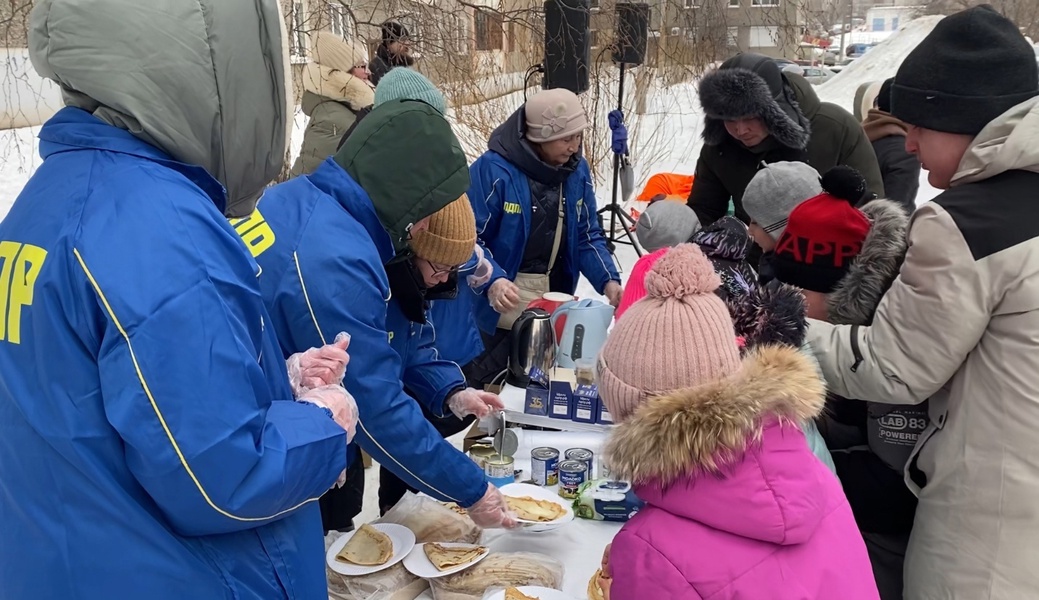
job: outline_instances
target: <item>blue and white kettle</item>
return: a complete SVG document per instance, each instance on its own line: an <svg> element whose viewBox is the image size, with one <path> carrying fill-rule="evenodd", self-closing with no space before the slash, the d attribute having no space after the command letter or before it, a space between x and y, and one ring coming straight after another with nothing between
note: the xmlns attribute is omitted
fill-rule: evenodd
<svg viewBox="0 0 1039 600"><path fill-rule="evenodd" d="M584 358L594 359L605 343L609 327L613 319L614 307L597 300L586 299L582 300L567 302L554 311L552 318L553 328L556 332L560 332L556 357L557 365L566 368L574 368L577 360Z"/></svg>

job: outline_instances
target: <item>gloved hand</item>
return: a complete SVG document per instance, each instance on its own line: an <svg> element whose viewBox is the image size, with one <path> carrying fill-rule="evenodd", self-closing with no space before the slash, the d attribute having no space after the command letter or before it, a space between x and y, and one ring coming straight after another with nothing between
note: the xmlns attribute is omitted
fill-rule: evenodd
<svg viewBox="0 0 1039 600"><path fill-rule="evenodd" d="M615 154L624 155L630 154L627 143L628 139L628 132L624 120L624 116L622 111L618 109L614 109L608 115L609 126L612 131L611 140L611 149Z"/></svg>
<svg viewBox="0 0 1039 600"><path fill-rule="evenodd" d="M493 272L493 268L489 260L485 258L483 248L477 243L475 247L475 252L478 258L478 262L476 267L472 274L467 277L467 282L470 287L475 289L483 286L488 282Z"/></svg>
<svg viewBox="0 0 1039 600"><path fill-rule="evenodd" d="M299 401L310 403L328 410L336 423L346 431L348 444L354 439L358 417L358 409L354 398L340 384L323 386L306 391Z"/></svg>
<svg viewBox="0 0 1039 600"><path fill-rule="evenodd" d="M447 406L456 417L463 420L466 416L473 415L481 419L495 411L504 410L504 404L498 395L472 388L468 388L452 394L447 400Z"/></svg>
<svg viewBox="0 0 1039 600"><path fill-rule="evenodd" d="M496 486L489 484L484 496L476 503L467 509L468 515L477 525L485 529L492 528L514 529L520 525L508 510L504 497Z"/></svg>
<svg viewBox="0 0 1039 600"><path fill-rule="evenodd" d="M505 278L501 278L492 283L487 293L489 302L493 309L501 314L514 309L517 305L520 299L520 295L519 288L512 282Z"/></svg>
<svg viewBox="0 0 1039 600"><path fill-rule="evenodd" d="M611 280L605 285L604 294L607 298L610 304L615 308L619 306L623 293L623 287L616 281Z"/></svg>
<svg viewBox="0 0 1039 600"><path fill-rule="evenodd" d="M341 331L336 337L334 343L320 348L311 348L304 352L291 355L287 361L287 366L290 382L297 399L309 389L313 389L328 385L337 385L342 382L349 360L347 350L350 340L350 335Z"/></svg>

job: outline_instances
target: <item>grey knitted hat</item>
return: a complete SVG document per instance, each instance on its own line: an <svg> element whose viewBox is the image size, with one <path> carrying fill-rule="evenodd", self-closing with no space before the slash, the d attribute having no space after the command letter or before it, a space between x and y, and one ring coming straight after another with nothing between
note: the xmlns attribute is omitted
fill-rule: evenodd
<svg viewBox="0 0 1039 600"><path fill-rule="evenodd" d="M764 164L748 184L742 198L743 208L753 221L765 230L774 240L778 241L787 224L787 220L792 210L803 201L816 196L822 192L819 173L805 162L783 162Z"/></svg>
<svg viewBox="0 0 1039 600"><path fill-rule="evenodd" d="M685 202L666 200L658 200L651 203L639 218L636 224L636 233L639 243L646 251L651 253L662 248L675 246L679 244L688 242L693 235L700 229L700 223L696 214Z"/></svg>

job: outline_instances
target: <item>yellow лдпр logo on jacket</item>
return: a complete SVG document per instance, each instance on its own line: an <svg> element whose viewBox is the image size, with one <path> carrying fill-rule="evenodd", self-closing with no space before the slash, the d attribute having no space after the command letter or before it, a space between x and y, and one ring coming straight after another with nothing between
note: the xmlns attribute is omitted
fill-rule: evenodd
<svg viewBox="0 0 1039 600"><path fill-rule="evenodd" d="M258 257L275 243L275 234L258 209L251 214L247 217L230 221L232 226L244 242L254 258Z"/></svg>
<svg viewBox="0 0 1039 600"><path fill-rule="evenodd" d="M46 250L37 246L10 241L0 241L0 259L3 263L0 269L0 340L14 344L20 344L20 333L22 309L32 306L35 284L47 255Z"/></svg>
<svg viewBox="0 0 1039 600"><path fill-rule="evenodd" d="M506 214L520 214L522 211L520 203L510 202L504 202L503 209Z"/></svg>

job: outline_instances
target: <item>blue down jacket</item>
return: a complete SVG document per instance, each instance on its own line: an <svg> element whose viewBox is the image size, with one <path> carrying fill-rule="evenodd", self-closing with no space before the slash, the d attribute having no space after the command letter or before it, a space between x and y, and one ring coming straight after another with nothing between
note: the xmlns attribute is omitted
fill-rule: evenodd
<svg viewBox="0 0 1039 600"><path fill-rule="evenodd" d="M466 311L471 311L480 330L489 334L494 332L499 316L486 300L486 290L490 283L503 277L513 281L519 270L530 233L532 214L531 188L528 176L516 163L524 165L529 172L551 169L542 163L523 139L525 125L522 107L493 133L489 149L470 166L471 185L468 195L475 214L479 243L483 244L494 271L488 286L474 291L466 285L459 285L459 300L435 308L433 314L441 330L449 333L451 339L443 338L445 345L461 343L470 335ZM600 294L610 280L620 281L598 221L596 198L588 162L581 157L564 184L566 218L565 247L561 248L555 269L564 272L569 294L574 292L582 273Z"/></svg>
<svg viewBox="0 0 1039 600"><path fill-rule="evenodd" d="M319 407L292 401L286 371L260 294L256 263L223 216L224 188L203 169L176 162L157 149L77 108L64 108L40 132L43 162L0 225L0 316L0 529L0 596L13 599L262 599L327 597L318 499L346 467L346 434Z"/></svg>
<svg viewBox="0 0 1039 600"><path fill-rule="evenodd" d="M443 414L443 397L452 387L435 378L407 377L401 355L416 354L431 358L433 350L424 342L414 342L414 352L391 346L420 335L397 309L389 310L391 295L384 264L394 256L394 247L377 214L369 196L331 157L312 173L272 187L264 194L249 224L235 223L263 269L260 285L285 355L333 340L340 330L351 334L351 360L344 383L359 405L360 417L356 441L372 457L414 487L440 499L470 506L482 497L488 485L482 470L443 439L424 417L416 402L403 392L402 379L411 387L415 385L434 414Z"/></svg>

